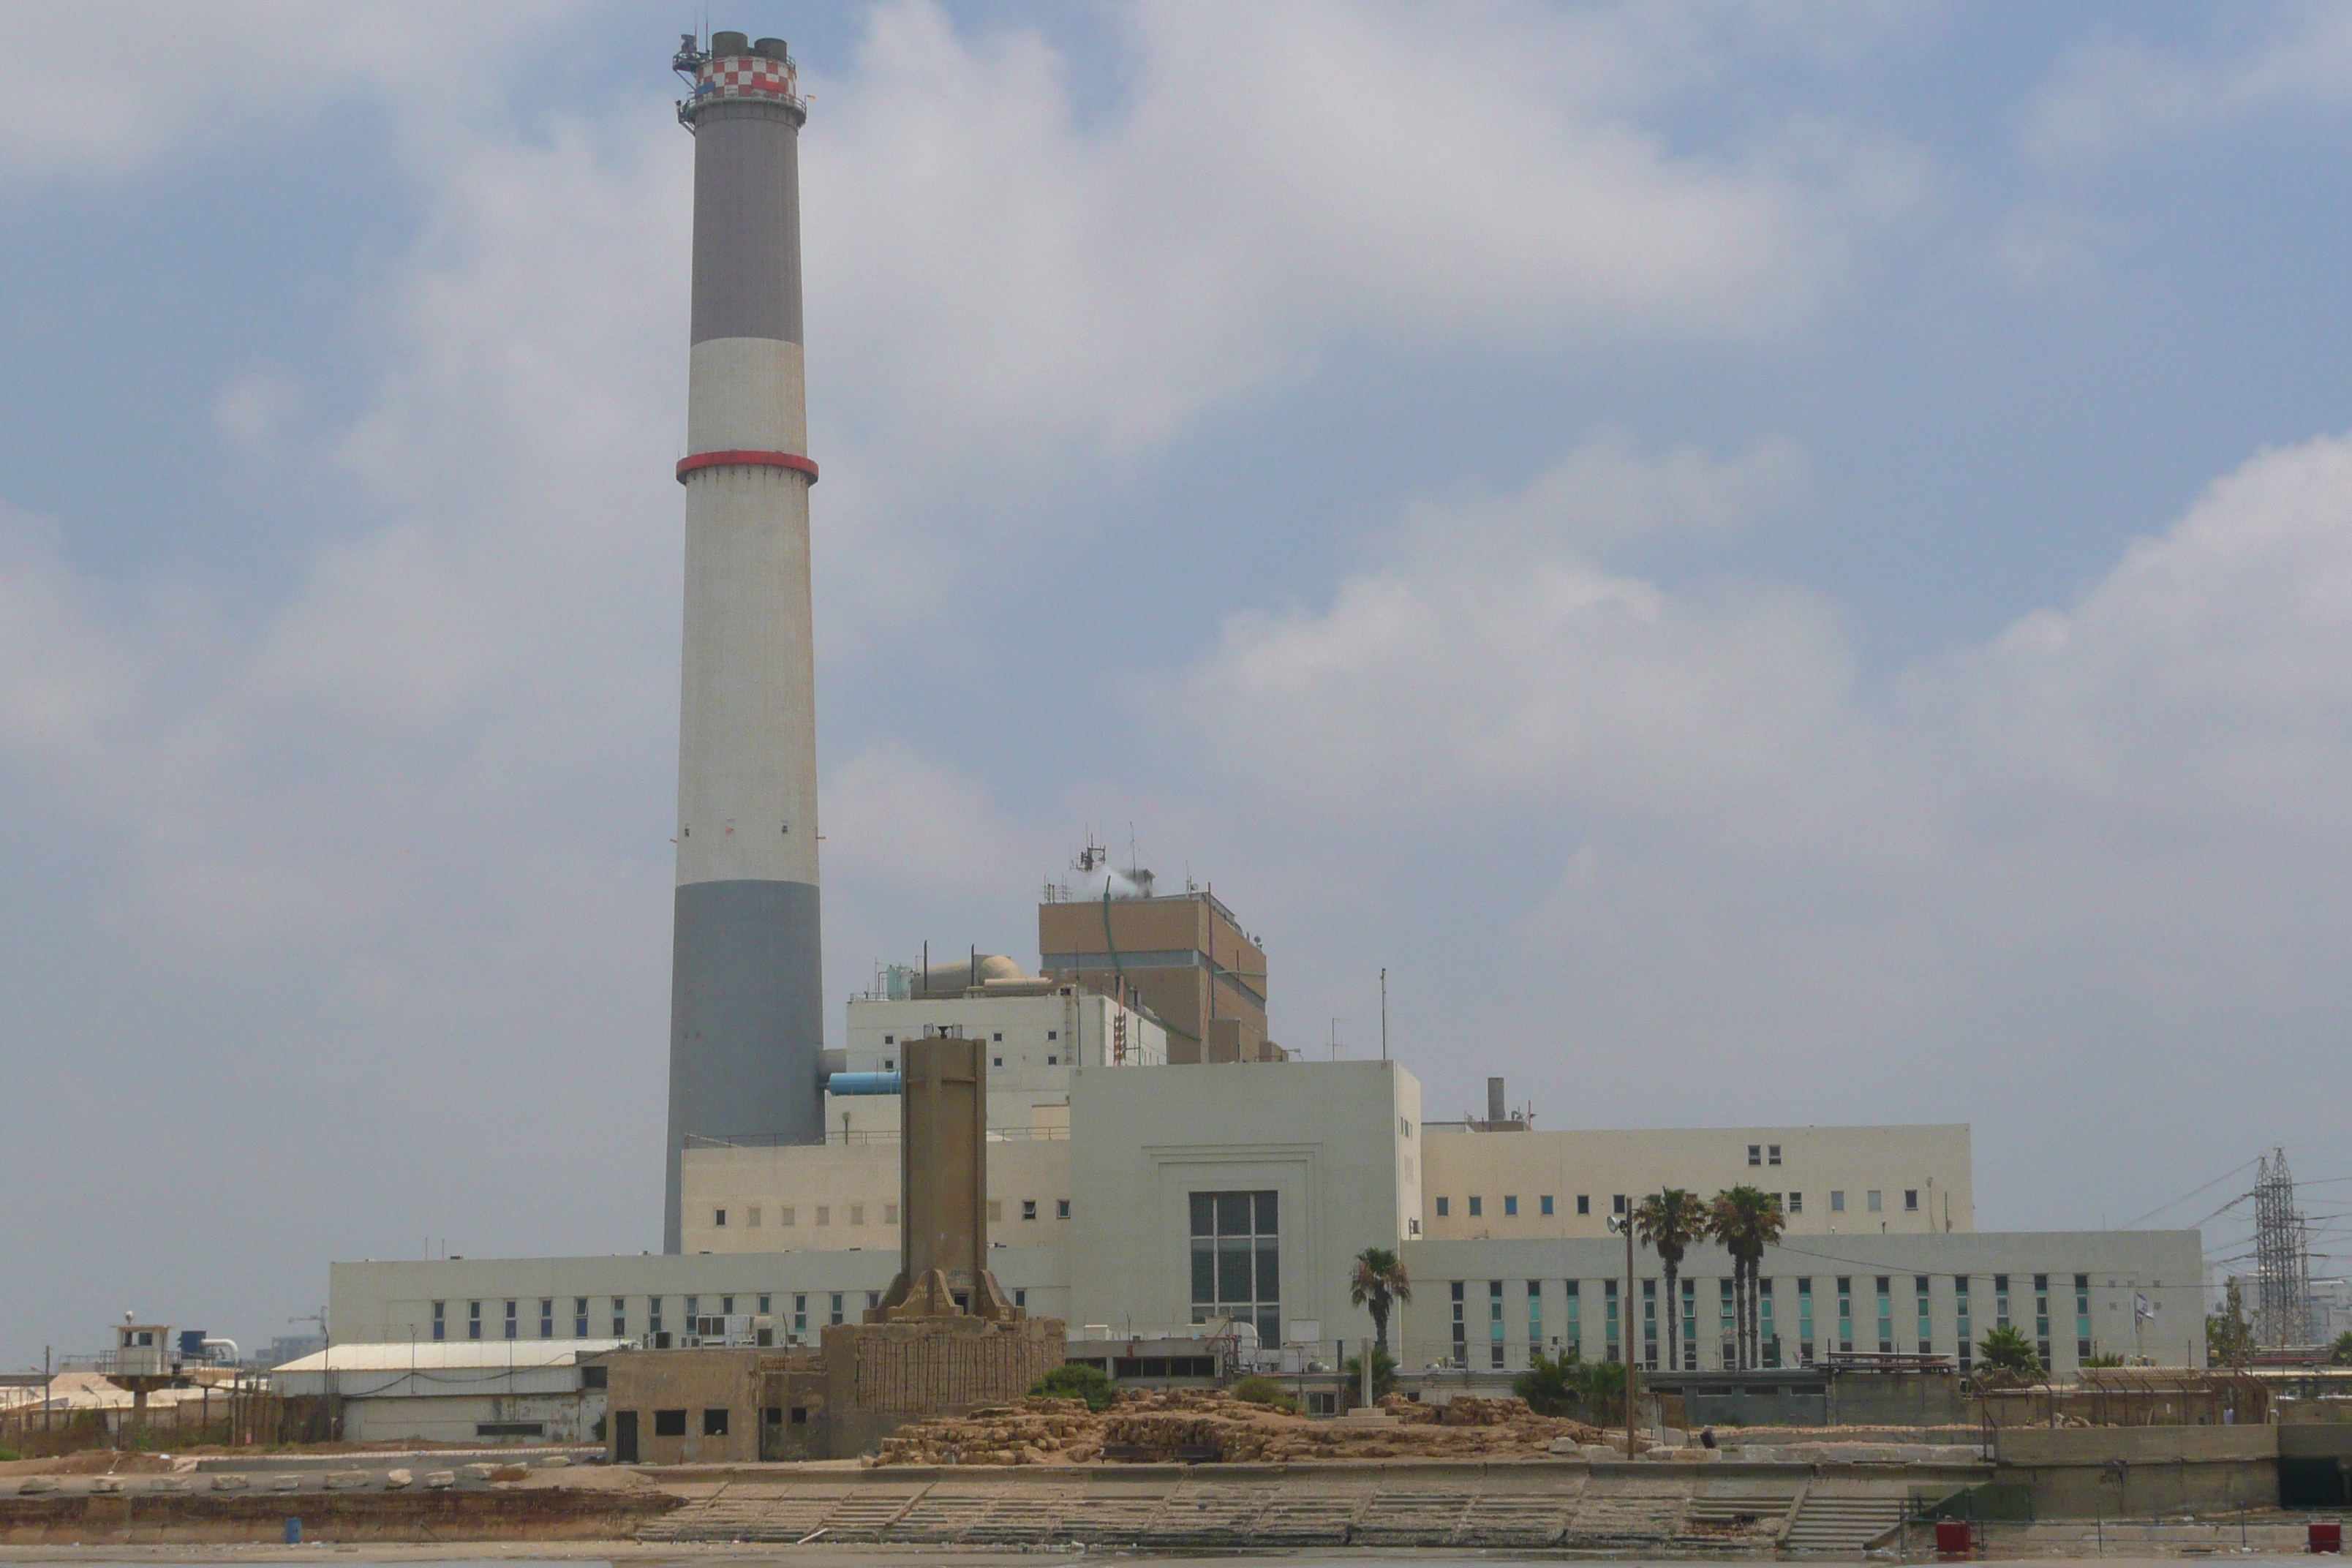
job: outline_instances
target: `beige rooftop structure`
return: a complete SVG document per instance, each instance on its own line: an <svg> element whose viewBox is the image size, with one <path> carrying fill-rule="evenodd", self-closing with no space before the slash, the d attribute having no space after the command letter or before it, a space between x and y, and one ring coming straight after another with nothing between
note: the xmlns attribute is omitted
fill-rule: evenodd
<svg viewBox="0 0 2352 1568"><path fill-rule="evenodd" d="M1268 1039L1265 956L1260 942L1242 929L1232 910L1206 889L1159 896L1149 871L1112 872L1097 846L1082 852L1069 882L1049 886L1038 910L1040 966L1045 973L1108 994L1136 997L1167 1028L1167 1059L1174 1064L1280 1060L1282 1051Z"/></svg>

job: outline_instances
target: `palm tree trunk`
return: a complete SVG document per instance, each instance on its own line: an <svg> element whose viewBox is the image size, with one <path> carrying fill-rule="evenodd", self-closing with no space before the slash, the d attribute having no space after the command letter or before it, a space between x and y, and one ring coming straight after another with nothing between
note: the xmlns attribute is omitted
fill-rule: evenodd
<svg viewBox="0 0 2352 1568"><path fill-rule="evenodd" d="M1665 1365L1669 1370L1677 1366L1675 1352L1678 1321L1676 1289L1678 1271L1676 1265L1668 1260L1663 1267L1665 1300L1664 1303Z"/></svg>
<svg viewBox="0 0 2352 1568"><path fill-rule="evenodd" d="M1759 1326L1760 1285L1755 1260L1743 1258L1743 1265L1748 1275L1748 1283L1743 1331L1748 1343L1748 1366L1761 1367L1760 1331Z"/></svg>
<svg viewBox="0 0 2352 1568"><path fill-rule="evenodd" d="M1748 1370L1752 1366L1748 1333L1748 1314L1752 1287L1748 1276L1747 1259L1742 1256L1735 1258L1735 1268L1738 1279L1736 1308L1739 1364L1739 1370Z"/></svg>
<svg viewBox="0 0 2352 1568"><path fill-rule="evenodd" d="M1748 1285L1744 1329L1748 1346L1747 1364L1750 1367L1761 1367L1760 1324L1760 1281L1756 1259L1747 1258L1742 1260L1748 1275Z"/></svg>
<svg viewBox="0 0 2352 1568"><path fill-rule="evenodd" d="M1734 1255L1734 1294L1735 1323L1734 1370L1746 1371L1748 1366L1747 1338L1748 1284L1745 1259Z"/></svg>
<svg viewBox="0 0 2352 1568"><path fill-rule="evenodd" d="M1736 1362L1738 1370L1746 1371L1748 1365L1748 1352L1747 1334L1748 1282L1745 1258L1735 1254L1735 1318Z"/></svg>

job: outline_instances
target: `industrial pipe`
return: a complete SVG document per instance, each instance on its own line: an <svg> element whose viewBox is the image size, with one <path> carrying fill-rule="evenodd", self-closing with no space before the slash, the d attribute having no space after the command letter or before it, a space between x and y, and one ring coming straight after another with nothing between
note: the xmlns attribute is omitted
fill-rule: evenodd
<svg viewBox="0 0 2352 1568"><path fill-rule="evenodd" d="M896 1071L885 1072L837 1072L831 1075L826 1083L826 1091L835 1096L895 1095L901 1094L901 1075Z"/></svg>

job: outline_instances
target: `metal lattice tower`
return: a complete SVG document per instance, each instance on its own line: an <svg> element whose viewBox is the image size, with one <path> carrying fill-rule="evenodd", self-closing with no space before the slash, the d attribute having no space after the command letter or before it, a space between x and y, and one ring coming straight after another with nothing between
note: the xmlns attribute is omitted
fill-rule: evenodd
<svg viewBox="0 0 2352 1568"><path fill-rule="evenodd" d="M2258 1342L2266 1346L2300 1346L2311 1342L2309 1261L2305 1220L2295 1207L2294 1179L2282 1147L2260 1162L2254 1192L2256 1213L2257 1298L2254 1328Z"/></svg>

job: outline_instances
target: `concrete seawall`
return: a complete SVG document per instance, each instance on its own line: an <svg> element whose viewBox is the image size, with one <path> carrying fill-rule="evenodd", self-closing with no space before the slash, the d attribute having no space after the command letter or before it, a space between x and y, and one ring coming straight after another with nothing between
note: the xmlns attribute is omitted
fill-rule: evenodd
<svg viewBox="0 0 2352 1568"><path fill-rule="evenodd" d="M2273 1509L2279 1505L2279 1426L2257 1425L2064 1428L2001 1428L1995 1449L2001 1479L2030 1486L2037 1519L2145 1518L2167 1512L2203 1512Z"/></svg>

